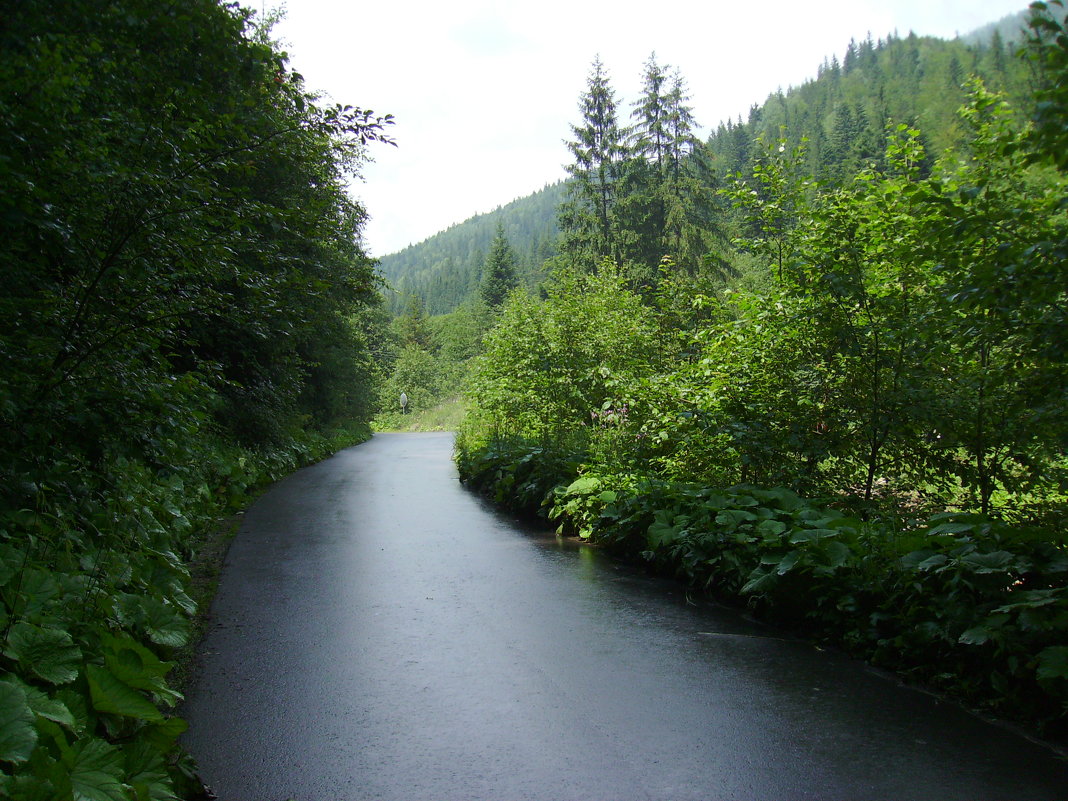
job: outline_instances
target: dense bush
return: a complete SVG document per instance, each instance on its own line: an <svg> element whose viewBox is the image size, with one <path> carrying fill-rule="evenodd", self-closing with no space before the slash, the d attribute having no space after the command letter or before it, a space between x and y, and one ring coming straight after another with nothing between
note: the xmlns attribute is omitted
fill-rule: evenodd
<svg viewBox="0 0 1068 801"><path fill-rule="evenodd" d="M185 724L172 713L179 696L167 683L173 656L189 637L188 568L196 530L245 501L247 489L366 434L372 396L366 345L354 320L374 294L375 278L357 239L365 212L348 198L344 184L388 121L351 108L319 106L247 11L211 0L182 2L58 0L10 5L0 32L0 256L5 268L0 313L0 796L15 799L168 799L195 792L175 744Z"/></svg>

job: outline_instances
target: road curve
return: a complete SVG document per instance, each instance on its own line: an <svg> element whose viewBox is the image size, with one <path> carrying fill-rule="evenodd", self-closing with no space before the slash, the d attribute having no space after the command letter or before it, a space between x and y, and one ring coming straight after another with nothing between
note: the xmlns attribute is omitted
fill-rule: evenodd
<svg viewBox="0 0 1068 801"><path fill-rule="evenodd" d="M1068 766L1049 751L928 695L904 688L856 663L747 621L735 612L688 599L674 584L646 578L584 547L559 542L551 534L521 529L460 488L452 466L450 434L385 434L275 484L248 512L226 560L208 635L199 648L197 677L183 710L192 727L183 740L221 801L273 801L606 799L830 799L1040 800L1068 798Z"/></svg>

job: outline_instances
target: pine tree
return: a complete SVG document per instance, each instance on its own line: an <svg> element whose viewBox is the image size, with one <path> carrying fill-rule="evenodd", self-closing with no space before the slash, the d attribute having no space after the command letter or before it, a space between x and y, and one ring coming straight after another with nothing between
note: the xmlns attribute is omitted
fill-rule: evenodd
<svg viewBox="0 0 1068 801"><path fill-rule="evenodd" d="M667 137L665 146L666 162L665 166L669 177L673 180L678 180L682 172L684 160L700 145L693 132L696 125L691 106L686 105L690 98L686 93L686 83L679 70L674 71L670 93L666 95L664 129Z"/></svg>
<svg viewBox="0 0 1068 801"><path fill-rule="evenodd" d="M663 242L667 211L663 194L669 156L669 104L668 75L665 68L658 64L654 52L644 66L642 95L634 105L631 117L635 120L630 132L630 153L624 164L622 184L624 189L619 206L624 261L628 266L636 284L647 287L654 284L657 266L666 254Z"/></svg>
<svg viewBox="0 0 1068 801"><path fill-rule="evenodd" d="M670 140L669 127L669 91L666 91L668 80L666 69L657 64L655 51L646 63L643 78L642 96L635 104L631 117L636 120L632 130L632 150L634 154L643 157L659 171L663 168Z"/></svg>
<svg viewBox="0 0 1068 801"><path fill-rule="evenodd" d="M618 124L615 95L602 62L596 57L587 81L587 89L580 99L579 106L582 113L582 124L570 126L575 139L567 144L576 161L566 168L573 179L569 186L569 200L562 210L561 220L564 236L563 250L589 269L606 257L616 261L620 258L615 210L619 191L620 163L624 153L623 133Z"/></svg>
<svg viewBox="0 0 1068 801"><path fill-rule="evenodd" d="M686 93L686 82L677 69L672 76L671 90L666 97L666 132L668 136L662 193L664 209L663 249L677 265L694 273L708 252L711 239L718 235L717 226L712 219L714 178L707 151L694 133L697 124L688 102L690 98Z"/></svg>
<svg viewBox="0 0 1068 801"><path fill-rule="evenodd" d="M432 343L432 337L427 320L424 302L419 295L413 294L408 296L406 312L396 320L396 329L402 343L405 346L429 350Z"/></svg>
<svg viewBox="0 0 1068 801"><path fill-rule="evenodd" d="M514 251L505 234L502 222L498 221L496 233L486 257L480 289L480 296L485 305L494 310L502 304L511 290L518 285L517 272L517 259Z"/></svg>

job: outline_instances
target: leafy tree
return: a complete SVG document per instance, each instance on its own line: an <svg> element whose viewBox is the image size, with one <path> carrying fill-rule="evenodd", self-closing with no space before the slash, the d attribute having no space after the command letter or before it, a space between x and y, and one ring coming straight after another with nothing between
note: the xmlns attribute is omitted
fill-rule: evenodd
<svg viewBox="0 0 1068 801"><path fill-rule="evenodd" d="M422 299L417 295L409 295L406 313L395 320L394 327L402 345L415 347L428 351L432 345L432 335Z"/></svg>
<svg viewBox="0 0 1068 801"><path fill-rule="evenodd" d="M989 513L995 489L1032 483L1047 468L1063 443L1066 430L1065 394L1068 383L1063 356L1066 331L1063 284L1049 282L1064 269L1057 246L1068 239L1064 176L1034 165L1028 167L1027 137L1004 99L976 83L971 86L972 101L961 113L973 134L969 149L947 163L930 189L943 215L928 226L926 243L935 250L940 264L942 316L949 324L949 340L956 346L942 357L946 379L941 390L946 401L942 428L948 445L964 448L970 459L953 461L965 485L973 488L981 511Z"/></svg>
<svg viewBox="0 0 1068 801"><path fill-rule="evenodd" d="M600 411L606 402L623 399L639 376L649 373L657 352L654 320L639 298L627 289L618 270L605 264L598 274L582 276L564 272L547 289L547 297L543 302L523 293L514 293L504 307L498 325L485 336L483 355L478 358L468 392L471 418L500 436L513 435L547 439L583 431L591 421L591 413Z"/></svg>
<svg viewBox="0 0 1068 801"><path fill-rule="evenodd" d="M774 143L758 139L759 157L755 160L750 178L744 178L740 172L734 176L732 184L722 191L733 203L742 216L742 233L735 241L738 246L757 255L768 269L773 270L780 282L785 282L796 268L797 231L808 211L811 180L804 173L805 143L788 150L787 141L781 138Z"/></svg>
<svg viewBox="0 0 1068 801"><path fill-rule="evenodd" d="M407 409L408 413L424 411L432 407L450 387L449 363L439 359L426 350L409 344L403 348L397 357L392 373L382 386L380 405L383 410L389 412L397 410L402 391L406 394L408 401Z"/></svg>
<svg viewBox="0 0 1068 801"><path fill-rule="evenodd" d="M1052 159L1062 171L1068 170L1068 125L1064 124L1068 116L1068 55L1068 14L1062 0L1049 0L1030 4L1031 14L1028 24L1030 32L1027 38L1027 54L1037 73L1039 82L1035 94L1034 130L1033 139L1038 149Z"/></svg>
<svg viewBox="0 0 1068 801"><path fill-rule="evenodd" d="M367 344L354 320L374 298L377 279L358 241L366 213L345 192L371 141L387 141L388 115L316 102L265 33L253 30L251 12L209 0L191 0L179 6L141 0L61 0L12 6L0 34L0 205L5 290L0 299L0 466L0 663L6 712L0 721L0 796L20 798L176 797L173 746L184 724L168 715L178 696L166 683L172 654L188 639L187 618L193 611L184 559L190 556L194 528L238 502L245 487L318 452L329 428L348 427L350 440L366 427L373 397ZM98 767L74 790L72 770L84 757Z"/></svg>

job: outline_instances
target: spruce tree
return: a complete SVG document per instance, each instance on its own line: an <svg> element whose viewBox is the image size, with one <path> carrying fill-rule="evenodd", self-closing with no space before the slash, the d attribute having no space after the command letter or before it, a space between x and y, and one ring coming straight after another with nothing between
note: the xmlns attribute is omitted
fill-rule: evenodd
<svg viewBox="0 0 1068 801"><path fill-rule="evenodd" d="M646 63L643 76L642 97L636 102L631 115L635 122L632 132L632 149L635 154L643 157L659 170L664 166L671 137L669 131L669 116L670 91L668 87L669 78L665 67L657 64L655 51Z"/></svg>
<svg viewBox="0 0 1068 801"><path fill-rule="evenodd" d="M666 208L663 190L667 169L670 138L669 127L668 75L666 69L658 64L654 52L645 64L642 82L642 96L635 102L631 116L634 121L629 133L629 156L624 162L621 182L623 189L619 206L623 260L635 284L648 288L654 284L658 265L666 253L663 242L666 219Z"/></svg>
<svg viewBox="0 0 1068 801"><path fill-rule="evenodd" d="M407 299L406 311L403 315L397 318L395 325L398 334L403 345L428 350L432 343L432 337L429 327L424 302L418 294L410 294Z"/></svg>
<svg viewBox="0 0 1068 801"><path fill-rule="evenodd" d="M666 97L666 132L668 136L662 193L664 205L664 229L662 235L663 249L677 265L692 273L696 271L709 250L711 240L719 236L718 226L713 220L714 195L713 188L715 181L706 150L694 133L697 124L688 102L690 98L686 93L686 82L679 71L675 70L671 82L671 88Z"/></svg>
<svg viewBox="0 0 1068 801"><path fill-rule="evenodd" d="M620 256L615 208L619 193L620 163L624 153L623 133L618 124L615 95L603 64L597 56L593 63L587 81L587 89L580 98L581 124L571 126L574 139L566 144L576 160L565 168L573 178L569 185L569 199L562 209L560 219L564 237L563 250L584 267L593 268L605 257L617 262Z"/></svg>
<svg viewBox="0 0 1068 801"><path fill-rule="evenodd" d="M517 261L515 253L504 232L503 222L498 221L496 233L486 257L480 289L480 297L487 307L494 310L502 304L511 290L519 284L516 271Z"/></svg>

